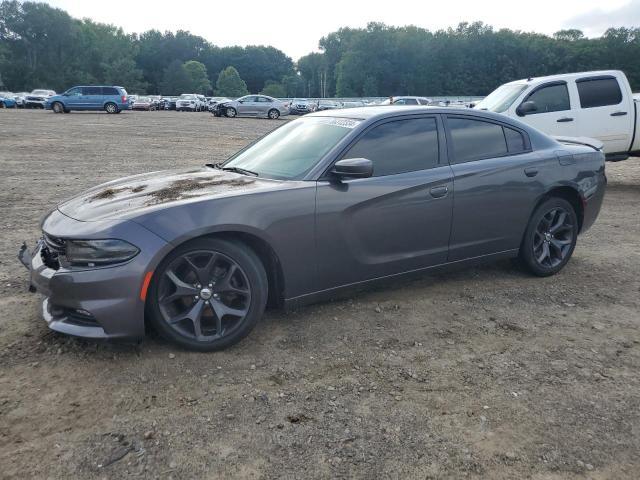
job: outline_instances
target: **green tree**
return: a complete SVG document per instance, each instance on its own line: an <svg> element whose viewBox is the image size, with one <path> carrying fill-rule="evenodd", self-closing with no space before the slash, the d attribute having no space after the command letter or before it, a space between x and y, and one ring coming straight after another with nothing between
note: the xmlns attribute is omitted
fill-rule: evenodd
<svg viewBox="0 0 640 480"><path fill-rule="evenodd" d="M287 97L286 90L284 86L279 82L275 82L269 79L260 93L270 96L278 98L282 98Z"/></svg>
<svg viewBox="0 0 640 480"><path fill-rule="evenodd" d="M188 73L183 63L179 60L175 60L164 70L163 80L161 84L161 90L164 95L176 95L184 93L192 93L192 79Z"/></svg>
<svg viewBox="0 0 640 480"><path fill-rule="evenodd" d="M220 72L216 84L216 95L228 97L239 97L248 94L247 86L240 76L237 70L233 66L229 66Z"/></svg>
<svg viewBox="0 0 640 480"><path fill-rule="evenodd" d="M195 93L207 94L211 91L212 87L207 75L207 71L205 66L203 63L193 60L191 60L186 62L183 66L187 73L191 79L191 90Z"/></svg>

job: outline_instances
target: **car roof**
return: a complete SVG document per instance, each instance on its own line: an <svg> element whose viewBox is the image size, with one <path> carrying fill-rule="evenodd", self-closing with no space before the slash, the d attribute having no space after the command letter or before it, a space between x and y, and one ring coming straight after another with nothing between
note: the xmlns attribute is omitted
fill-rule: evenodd
<svg viewBox="0 0 640 480"><path fill-rule="evenodd" d="M549 81L562 80L569 80L577 78L581 78L587 76L593 76L606 75L617 76L621 74L622 72L618 70L602 70L598 71L594 71L578 72L561 74L538 77L533 77L526 79L521 79L506 83L509 85L514 84L535 84Z"/></svg>
<svg viewBox="0 0 640 480"><path fill-rule="evenodd" d="M481 110L453 108L449 107L431 106L391 106L371 106L316 112L306 115L306 117L332 117L347 118L373 121L390 117L429 113L436 114L450 114L476 116L496 120L507 123L515 123L510 119L503 115Z"/></svg>

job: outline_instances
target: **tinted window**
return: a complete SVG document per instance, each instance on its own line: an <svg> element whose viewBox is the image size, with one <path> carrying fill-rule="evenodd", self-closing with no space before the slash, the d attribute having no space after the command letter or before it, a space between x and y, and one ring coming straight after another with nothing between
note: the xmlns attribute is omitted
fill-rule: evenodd
<svg viewBox="0 0 640 480"><path fill-rule="evenodd" d="M437 125L434 117L393 121L378 126L368 131L342 158L367 158L373 162L373 176L382 176L426 169L436 166L438 162L438 142Z"/></svg>
<svg viewBox="0 0 640 480"><path fill-rule="evenodd" d="M622 94L618 83L615 78L601 78L603 79L586 80L577 82L577 86L579 94L581 106L583 108L588 108L619 104L622 100Z"/></svg>
<svg viewBox="0 0 640 480"><path fill-rule="evenodd" d="M454 163L461 163L490 157L499 156L507 154L507 147L502 127L499 125L482 121L463 118L458 118L448 117L448 124L453 145L454 159Z"/></svg>
<svg viewBox="0 0 640 480"><path fill-rule="evenodd" d="M557 84L555 85L551 85L538 89L525 99L525 101L534 101L538 110L529 114L545 113L568 110L570 109L570 103L568 91L566 84Z"/></svg>
<svg viewBox="0 0 640 480"><path fill-rule="evenodd" d="M102 91L101 87L82 87L83 95L102 95Z"/></svg>
<svg viewBox="0 0 640 480"><path fill-rule="evenodd" d="M116 88L112 87L103 87L102 89L102 93L103 95L118 96L119 94L118 90Z"/></svg>
<svg viewBox="0 0 640 480"><path fill-rule="evenodd" d="M400 99L396 101L395 100L394 104L401 105L417 105L418 103L416 99Z"/></svg>
<svg viewBox="0 0 640 480"><path fill-rule="evenodd" d="M527 150L524 137L520 132L507 127L503 127L508 149L509 153L520 153Z"/></svg>

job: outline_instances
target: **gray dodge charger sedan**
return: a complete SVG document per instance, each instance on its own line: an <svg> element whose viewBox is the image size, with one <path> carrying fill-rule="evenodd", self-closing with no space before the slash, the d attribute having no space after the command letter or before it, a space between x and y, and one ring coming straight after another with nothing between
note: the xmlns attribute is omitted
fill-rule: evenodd
<svg viewBox="0 0 640 480"><path fill-rule="evenodd" d="M557 141L515 120L490 112L426 107L371 107L315 113L285 124L242 150L223 163L194 169L148 173L106 183L62 203L42 220L43 235L32 251L24 245L19 256L30 271L31 287L44 295L43 316L51 329L69 334L95 338L141 338L149 324L168 339L190 349L208 351L228 347L248 334L263 314L266 305L283 306L328 298L347 288L397 276L449 266L515 256L533 275L546 276L559 272L570 259L578 236L593 224L600 210L606 183L603 153L587 139Z"/></svg>

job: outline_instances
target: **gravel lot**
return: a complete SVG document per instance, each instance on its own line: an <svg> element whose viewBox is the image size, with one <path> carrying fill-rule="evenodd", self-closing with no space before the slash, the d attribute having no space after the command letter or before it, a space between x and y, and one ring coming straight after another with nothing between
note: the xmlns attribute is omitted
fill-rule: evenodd
<svg viewBox="0 0 640 480"><path fill-rule="evenodd" d="M14 257L23 239L34 243L42 215L65 197L97 183L135 173L217 161L283 122L252 119L217 119L208 114L165 112L129 112L111 116L100 113L57 115L48 112L2 110L0 118L0 478L28 478L422 478L555 479L559 478L638 479L640 460L640 159L608 165L609 186L602 213L594 228L580 238L573 260L559 276L543 279L529 277L506 262L394 284L347 299L313 306L289 313L274 311L238 346L217 354L183 352L153 337L139 345L88 342L50 333L39 315L39 297L27 292L27 273Z"/></svg>

